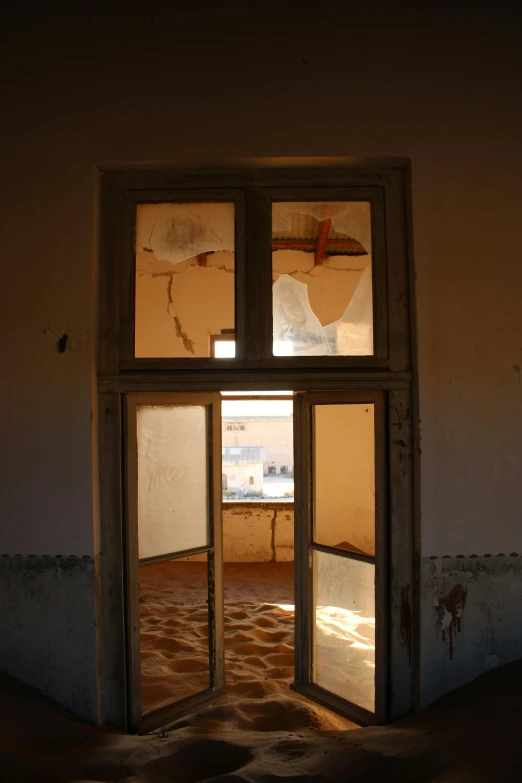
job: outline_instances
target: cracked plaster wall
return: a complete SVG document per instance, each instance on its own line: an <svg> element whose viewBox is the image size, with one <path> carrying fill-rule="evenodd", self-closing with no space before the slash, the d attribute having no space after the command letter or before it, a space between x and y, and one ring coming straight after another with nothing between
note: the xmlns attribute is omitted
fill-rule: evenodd
<svg viewBox="0 0 522 783"><path fill-rule="evenodd" d="M160 2L153 9L95 3L66 15L57 7L32 15L28 26L24 4L11 5L4 15L4 68L10 77L3 90L2 241L5 262L2 290L2 411L2 550L12 554L58 552L92 555L98 552L95 370L97 260L97 166L172 161L180 165L226 164L247 157L288 165L274 156L401 156L411 159L420 387L422 554L522 552L522 457L522 347L520 191L522 119L518 80L522 65L520 7L503 1L477 6L396 5L335 7L335 25L330 13L296 15L278 5L279 24L275 25L270 3L248 6L248 17L225 3L182 7ZM480 587L483 601L497 605L515 571ZM74 678L75 660L62 661L67 682ZM63 334L69 335L65 352L56 349ZM453 686L465 676L465 664L451 680ZM60 628L49 605L49 622ZM424 570L423 590L432 583ZM298 29L288 37L288 24Z"/></svg>
<svg viewBox="0 0 522 783"><path fill-rule="evenodd" d="M234 328L234 293L233 254L229 252L218 252L208 256L208 266L203 267L183 261L173 266L167 261L158 261L153 254L143 254L137 257L138 273L136 280L136 355L144 357L193 357L209 356L210 335L219 334L223 328ZM144 268L142 256L148 265Z"/></svg>
<svg viewBox="0 0 522 783"><path fill-rule="evenodd" d="M138 273L136 279L136 355L143 357L196 357L209 356L210 335L221 334L221 329L234 328L234 254L225 251L208 254L208 266L199 267L193 258L191 262L181 262L173 266L166 260L158 260L153 253L137 254ZM315 268L313 264L313 254L299 251L277 251L274 255L274 280L284 273L307 285L310 307L323 325L331 324L342 317L355 292L363 271L370 263L370 257L329 257L323 266Z"/></svg>

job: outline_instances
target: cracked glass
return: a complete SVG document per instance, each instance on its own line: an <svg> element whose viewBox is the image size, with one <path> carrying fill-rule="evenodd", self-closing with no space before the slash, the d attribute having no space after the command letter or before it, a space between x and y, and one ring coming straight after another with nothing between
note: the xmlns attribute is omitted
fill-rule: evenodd
<svg viewBox="0 0 522 783"><path fill-rule="evenodd" d="M136 212L135 260L135 356L139 358L202 358L222 355L214 351L214 344L222 334L229 340L235 329L234 291L235 287L235 250L234 246L235 224L234 204L223 202L193 202L189 203L160 203L138 204Z"/></svg>
<svg viewBox="0 0 522 783"><path fill-rule="evenodd" d="M274 202L272 206L273 352L274 356L338 356L373 355L373 309L371 243L371 204L363 201L343 202L304 202Z"/></svg>

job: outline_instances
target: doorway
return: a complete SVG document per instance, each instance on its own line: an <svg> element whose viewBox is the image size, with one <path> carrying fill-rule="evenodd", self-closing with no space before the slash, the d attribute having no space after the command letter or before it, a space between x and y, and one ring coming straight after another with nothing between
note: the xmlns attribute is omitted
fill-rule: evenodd
<svg viewBox="0 0 522 783"><path fill-rule="evenodd" d="M130 731L162 721L157 709L143 715L141 700L140 599L139 567L152 566L156 557L177 567L179 584L190 590L180 570L198 562L203 576L193 598L205 602L205 617L197 615L190 629L202 625L196 671L187 663L172 673L191 693L164 692L166 716L175 705L181 711L218 694L225 686L224 573L221 491L248 496L259 492L259 477L252 468L235 487L222 464L219 391L294 389L294 522L295 690L364 722L386 722L413 709L416 683L418 618L415 560L416 460L413 446L416 396L412 274L408 233L410 173L406 161L375 161L370 165L348 160L333 167L317 168L317 161L299 167L216 170L103 172L99 331L100 491L101 508L100 611L104 719ZM145 555L139 544L140 480L137 415L139 408L198 408L199 424L187 429L181 442L200 438L196 451L180 449L178 469L155 473L147 492L171 504L170 522L185 513L189 534ZM347 480L348 454L355 441L343 414L330 428L345 448L335 461L319 449L328 409L362 406L373 419L374 487L365 473ZM333 489L346 498L373 498L373 517L357 515L344 503L330 509ZM350 672L360 685L363 670L375 667L372 687L359 692L339 676ZM266 465L266 481L283 484L292 468L288 463ZM352 644L336 623L341 616L366 620L352 627ZM200 454L197 480L188 481L186 457ZM343 610L328 626L321 613L326 605ZM332 514L349 521L341 531L332 523ZM160 428L150 441L160 448L165 441ZM336 586L350 585L352 606ZM375 642L368 645L372 623L375 617ZM239 441L242 423L229 431ZM344 459L345 469L329 484Z"/></svg>
<svg viewBox="0 0 522 783"><path fill-rule="evenodd" d="M226 393L222 394L222 470L227 476L227 490L223 492L223 536L225 643L225 683L230 698L273 698L290 694L290 687L294 680L294 616L295 612L294 581L294 469L293 392L265 393L258 392Z"/></svg>
<svg viewBox="0 0 522 783"><path fill-rule="evenodd" d="M238 393L223 399L217 394L130 394L127 399L128 607L132 649L131 690L134 725L139 728L162 724L228 691L231 696L267 695L291 689L361 723L379 722L386 707L386 552L383 477L384 439L381 396L348 392L247 397ZM291 437L290 452L283 432L297 413L297 438Z"/></svg>

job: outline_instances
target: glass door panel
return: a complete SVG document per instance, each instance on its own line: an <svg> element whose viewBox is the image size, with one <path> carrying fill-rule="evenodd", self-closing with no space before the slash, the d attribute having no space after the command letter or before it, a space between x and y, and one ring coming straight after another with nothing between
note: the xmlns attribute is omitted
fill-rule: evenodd
<svg viewBox="0 0 522 783"><path fill-rule="evenodd" d="M127 545L130 686L130 727L150 728L203 702L224 687L220 479L220 395L133 394L127 396L127 460L128 512Z"/></svg>
<svg viewBox="0 0 522 783"><path fill-rule="evenodd" d="M330 692L373 713L375 709L375 565L319 551L313 551L313 602L314 606L313 651L313 682Z"/></svg>
<svg viewBox="0 0 522 783"><path fill-rule="evenodd" d="M295 603L299 614L298 633L302 638L301 660L296 662L297 677L296 688L310 697L362 723L377 723L385 720L387 707L386 676L386 529L384 512L383 461L383 399L379 393L303 393L297 407L300 424L301 471L296 486L297 501L298 569L297 583L301 598Z"/></svg>
<svg viewBox="0 0 522 783"><path fill-rule="evenodd" d="M138 529L140 561L154 557L208 545L209 539L207 411L204 406L160 405L137 405L138 485Z"/></svg>
<svg viewBox="0 0 522 783"><path fill-rule="evenodd" d="M375 556L375 463L374 404L368 404L315 405L313 409L314 424L313 493L313 538L314 543Z"/></svg>

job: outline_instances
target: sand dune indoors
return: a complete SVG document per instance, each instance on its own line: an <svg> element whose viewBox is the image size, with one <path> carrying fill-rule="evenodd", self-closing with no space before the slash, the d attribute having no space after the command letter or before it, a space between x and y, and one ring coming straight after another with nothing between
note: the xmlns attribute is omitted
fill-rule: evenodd
<svg viewBox="0 0 522 783"><path fill-rule="evenodd" d="M280 699L303 703L303 699L289 689L294 677L294 632L293 563L226 563L224 567L225 602L225 655L227 704L236 704L239 700L270 699L273 711L281 713ZM142 668L142 699L144 714L176 700L189 696L208 686L208 632L206 594L206 563L196 562L168 561L141 566L140 573L141 644ZM310 705L312 712L316 710L321 722L331 721L331 728L353 725L321 708ZM262 722L271 720L265 704Z"/></svg>

